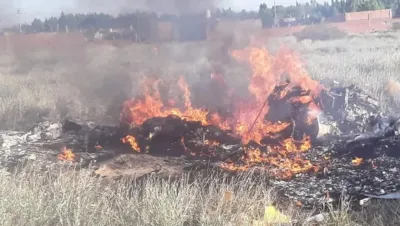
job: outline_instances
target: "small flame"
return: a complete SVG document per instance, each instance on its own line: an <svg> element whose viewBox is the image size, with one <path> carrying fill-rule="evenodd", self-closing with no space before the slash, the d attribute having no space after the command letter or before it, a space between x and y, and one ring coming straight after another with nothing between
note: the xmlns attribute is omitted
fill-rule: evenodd
<svg viewBox="0 0 400 226"><path fill-rule="evenodd" d="M219 145L220 143L216 141L209 140L205 140L204 144L205 142L205 145L211 146L209 147L214 147Z"/></svg>
<svg viewBox="0 0 400 226"><path fill-rule="evenodd" d="M358 166L362 164L363 160L364 159L360 158L356 157L356 158L352 160L352 164L356 166Z"/></svg>
<svg viewBox="0 0 400 226"><path fill-rule="evenodd" d="M60 160L69 161L71 162L75 160L75 155L72 150L73 149L68 149L65 147L63 147L60 154L58 154L57 158Z"/></svg>
<svg viewBox="0 0 400 226"><path fill-rule="evenodd" d="M139 152L140 152L140 150L139 145L138 145L136 140L135 137L131 136L132 135L127 135L127 136L121 139L121 140L125 145L126 143L130 145L134 151Z"/></svg>

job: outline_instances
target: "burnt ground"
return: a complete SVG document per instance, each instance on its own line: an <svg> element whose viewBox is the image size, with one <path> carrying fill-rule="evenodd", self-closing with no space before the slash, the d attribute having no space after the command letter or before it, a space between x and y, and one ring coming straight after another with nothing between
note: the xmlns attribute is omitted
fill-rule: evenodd
<svg viewBox="0 0 400 226"><path fill-rule="evenodd" d="M62 129L62 124L42 123L42 129L37 131L42 136L37 140L38 135L32 132L24 133L2 132L2 152L0 165L11 171L18 166L33 162L44 169L54 166L68 166L73 165L79 168L91 168L96 175L113 180L125 177L139 178L153 173L162 177L178 177L190 172L218 167L218 160L212 159L194 160L186 156L171 156L136 153L119 141L119 132L117 127L80 128L79 130L65 132L59 131L59 136L56 140L51 137L56 134L55 128ZM364 194L381 195L394 192L400 190L400 178L399 171L400 161L398 149L400 142L400 136L390 136L357 141L339 140L322 143L305 153L302 157L310 160L314 164L320 167L320 171L294 175L293 178L282 180L271 178L271 183L279 190L283 196L302 203L306 206L327 201L327 194L330 198L337 199L343 192L355 198L361 198ZM57 156L64 145L73 150L76 155L74 163L57 160ZM364 159L359 166L351 161L356 158ZM254 167L256 172L261 166ZM49 128L54 128L52 134ZM99 144L102 148L96 148Z"/></svg>
<svg viewBox="0 0 400 226"><path fill-rule="evenodd" d="M32 162L45 169L53 167L76 166L77 169L86 168L93 170L94 175L113 180L125 177L140 178L151 174L163 177L179 177L189 172L213 169L219 170L218 165L229 157L241 154L243 149L238 140L215 127L205 127L193 122L188 122L172 117L151 119L138 130L127 129L122 126L108 125L97 125L93 123L67 120L61 123L41 122L28 131L1 131L1 147L0 166L12 171L19 166ZM399 173L400 159L400 140L396 118L382 117L374 101L354 87L348 87L343 89L331 90L322 102L325 106L324 116L318 119L320 126L330 127L329 131L324 134L319 133L313 144L313 148L297 157L310 160L320 170L297 174L290 178L280 179L271 177L269 182L277 189L282 196L310 207L330 201L338 201L339 197L343 193L357 200L368 195L378 196L400 191L400 177ZM154 140L143 139L149 153L136 153L127 145L122 143L120 139L129 134L141 135L145 139L151 133ZM63 146L72 149L76 156L73 162L59 161L58 156ZM211 153L204 143L204 138L211 138L220 142ZM201 154L196 156L186 152L186 148L195 149ZM256 173L265 168L265 165L257 165L252 168ZM186 141L182 144L181 139L182 135ZM356 163L357 158L363 159ZM228 172L232 176L235 172Z"/></svg>

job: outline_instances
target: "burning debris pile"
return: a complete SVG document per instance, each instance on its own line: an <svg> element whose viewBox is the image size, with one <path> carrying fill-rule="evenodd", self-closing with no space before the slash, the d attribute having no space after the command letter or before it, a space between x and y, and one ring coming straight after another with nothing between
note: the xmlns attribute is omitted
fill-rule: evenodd
<svg viewBox="0 0 400 226"><path fill-rule="evenodd" d="M159 81L148 81L142 98L125 102L120 121L128 125L127 134L121 141L131 146L134 152L177 156L184 155L192 159L202 159L209 160L222 169L235 172L239 171L256 170L267 172L278 187L282 188L283 194L304 204L323 202L326 198L339 195L343 190L353 195L365 193L377 195L399 190L400 186L397 164L400 160L393 157L393 150L397 145L397 119L381 116L377 101L365 94L358 87L333 87L328 90L308 77L307 73L302 69L297 58L291 53L284 51L273 58L263 49L250 48L243 51L234 52L233 56L250 64L253 73L249 85L250 99L242 100L233 99L229 111L210 112L203 108L195 108L191 102L189 88L181 77L178 84L183 93L184 106L180 108L174 105L177 101L173 100L166 101L170 105L165 105L158 90ZM221 84L220 76L217 82Z"/></svg>
<svg viewBox="0 0 400 226"><path fill-rule="evenodd" d="M250 65L253 72L249 86L250 98L243 100L232 99L231 110L220 109L216 112L211 112L204 108L195 107L191 102L190 89L181 77L178 83L183 95L183 108L173 104L178 100L169 100L163 101L159 92L160 81L146 81L143 86L143 97L125 103L121 116L121 122L127 124L130 128L123 142L131 145L132 149L138 152L156 154L186 155L196 158L205 158L220 162L219 166L224 169L232 171L242 171L261 165L275 176L280 178L291 177L293 174L318 170L309 161L301 157L311 146L312 138L316 137L318 130L317 116L320 110L318 105L317 96L323 87L311 79L301 67L296 56L287 52L283 52L275 58L271 57L265 49L251 48L232 53L237 59L247 61ZM225 81L219 76L214 75L215 80L211 82L223 85Z"/></svg>
<svg viewBox="0 0 400 226"><path fill-rule="evenodd" d="M98 163L109 158L115 159L111 168L122 167L131 172L157 172L164 170L165 174L182 170L192 162L199 161L216 166L225 171L234 172L253 170L265 172L271 175L271 182L281 189L283 195L305 205L326 201L327 197L334 198L344 191L353 196L364 194L381 195L400 190L400 177L399 173L400 157L398 150L400 138L397 134L398 120L381 115L377 101L366 95L357 87L334 87L327 89L309 77L301 65L297 56L289 51L282 51L275 57L270 56L265 49L250 48L233 52L234 58L249 63L252 73L248 88L249 98L237 98L232 90L227 90L227 86L222 76L215 74L211 76L209 87L224 90L222 99L230 100L218 107L197 106L184 79L180 78L177 83L182 93L181 98L171 98L167 95L159 93L164 84L159 80L144 80L142 96L125 102L122 109L120 126L95 126L89 123L75 123L67 120L62 124L42 124L34 128L28 133L6 131L1 134L3 157L0 162L4 167L20 156L31 155L33 146L48 150L62 149L62 153L57 153L60 160L82 162L88 163L94 160ZM128 152L130 156L123 159L114 156ZM104 175L105 167L100 167L98 173ZM154 156L161 156L166 161L161 161ZM152 163L158 163L158 167L149 166Z"/></svg>

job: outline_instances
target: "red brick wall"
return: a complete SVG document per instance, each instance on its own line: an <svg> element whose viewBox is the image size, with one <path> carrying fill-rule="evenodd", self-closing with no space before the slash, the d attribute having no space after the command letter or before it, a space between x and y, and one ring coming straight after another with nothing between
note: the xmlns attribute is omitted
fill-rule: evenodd
<svg viewBox="0 0 400 226"><path fill-rule="evenodd" d="M345 13L345 21L366 20L373 19L385 19L392 18L392 14L391 9L386 9L384 10L367 11L357 12Z"/></svg>
<svg viewBox="0 0 400 226"><path fill-rule="evenodd" d="M374 19L372 20L351 21L349 21L342 23L332 23L332 25L340 29L349 33L366 33L374 31L383 31L392 29L392 24L390 20L386 19Z"/></svg>

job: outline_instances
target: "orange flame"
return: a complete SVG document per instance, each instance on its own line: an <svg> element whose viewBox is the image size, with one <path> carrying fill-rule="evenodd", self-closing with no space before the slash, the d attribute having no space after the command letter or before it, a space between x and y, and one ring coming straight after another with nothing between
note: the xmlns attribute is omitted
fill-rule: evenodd
<svg viewBox="0 0 400 226"><path fill-rule="evenodd" d="M128 143L131 146L134 151L139 152L140 152L140 150L139 146L136 141L135 137L134 137L130 135L129 135L125 137L120 140L124 143Z"/></svg>
<svg viewBox="0 0 400 226"><path fill-rule="evenodd" d="M57 158L60 160L69 161L71 162L75 160L75 155L72 151L71 149L67 149L66 147L63 147L60 154L58 154Z"/></svg>
<svg viewBox="0 0 400 226"><path fill-rule="evenodd" d="M289 80L290 81L280 94L281 98L296 86L300 87L305 91L304 95L290 99L291 102L297 102L309 105L309 114L306 122L310 125L320 112L319 108L313 101L318 94L323 88L318 82L311 79L302 67L302 63L297 55L283 48L274 58L265 48L256 48L250 47L243 50L232 51L232 56L238 60L249 64L252 74L248 89L252 98L244 103L237 103L235 110L230 117L223 117L216 113L211 113L202 108L192 107L190 89L181 76L178 81L178 85L183 94L184 108L173 107L163 104L158 88L159 80L145 80L143 86L143 98L125 101L121 115L121 121L138 127L149 118L174 115L188 121L198 121L203 125L215 125L222 129L233 131L235 135L240 136L243 144L247 144L251 140L260 143L263 138L280 132L289 126L292 122L266 122L260 119L254 122L267 97L273 94L275 87ZM302 159L300 155L311 147L310 137L304 137L303 141L297 143L291 138L284 140L280 146L270 147L271 153L264 153L258 149L246 149L242 161L247 164L241 166L231 163L222 163L221 167L232 170L245 170L257 163L268 164L278 171L276 174L289 176L298 173L318 169L307 160ZM130 144L135 151L140 151L134 137L128 136L121 140ZM222 84L221 75L212 74L211 77L216 79ZM260 115L264 115L270 110L266 104Z"/></svg>
<svg viewBox="0 0 400 226"><path fill-rule="evenodd" d="M356 157L356 158L352 160L352 164L356 166L358 166L362 164L363 160L364 159L360 158Z"/></svg>
<svg viewBox="0 0 400 226"><path fill-rule="evenodd" d="M288 178L298 173L307 172L311 170L318 171L318 168L312 165L309 160L305 160L299 157L295 157L300 153L305 152L311 148L311 142L309 137L305 137L301 142L296 142L291 138L286 139L282 144L282 146L278 146L270 148L268 153L263 153L259 148L253 149L245 149L245 155L242 160L247 164L241 165L234 163L223 163L219 166L228 170L234 171L241 170L239 171L247 170L256 165L262 163L273 168L275 172L271 172L274 176L282 178ZM273 157L271 157L270 153L274 153ZM292 159L290 156L294 156Z"/></svg>

